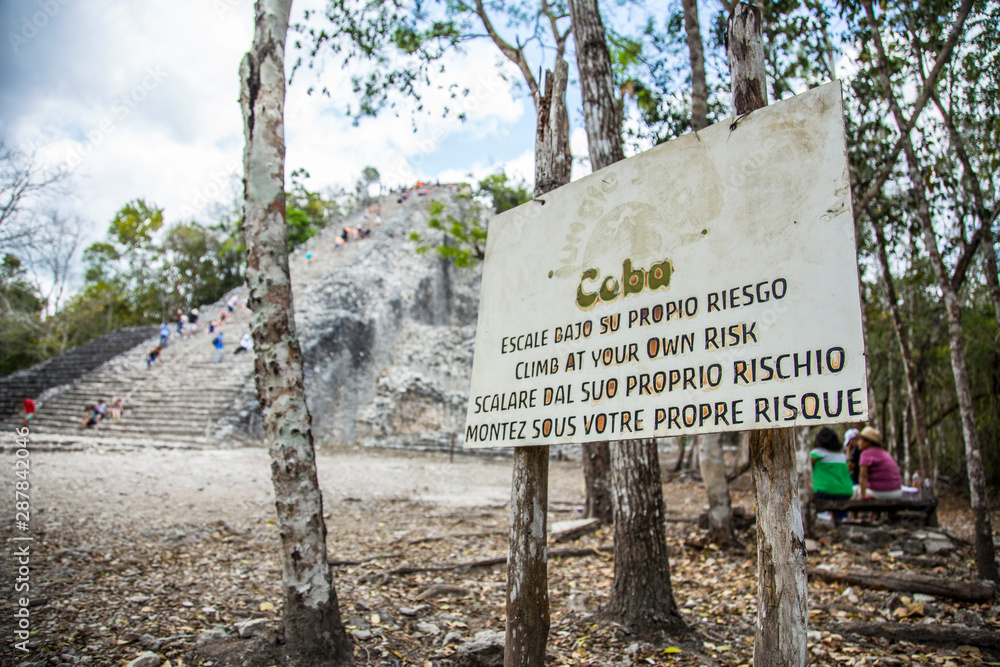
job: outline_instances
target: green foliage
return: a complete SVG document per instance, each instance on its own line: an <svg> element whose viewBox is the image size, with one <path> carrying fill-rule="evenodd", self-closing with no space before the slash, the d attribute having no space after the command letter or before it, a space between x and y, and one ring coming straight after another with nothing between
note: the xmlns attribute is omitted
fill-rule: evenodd
<svg viewBox="0 0 1000 667"><path fill-rule="evenodd" d="M244 254L238 216L232 211L225 213L217 224L208 226L195 222L178 223L163 231L163 210L140 199L126 204L113 218L104 239L90 245L84 252L84 285L58 311L46 317L43 302L26 278L18 260L9 255L0 267L0 302L11 309L0 327L0 374L5 374L34 364L122 327L155 323L172 318L175 310L213 302L243 281Z"/></svg>
<svg viewBox="0 0 1000 667"><path fill-rule="evenodd" d="M685 38L683 15L679 5L660 25L652 17L639 24L630 35L609 27L608 43L615 83L621 95L622 112L638 121L625 124L625 138L637 149L664 142L691 131L691 66ZM706 44L706 68L709 92L708 120L711 124L727 114L718 96L725 91L725 79L729 73L720 71L718 57L712 60L710 46Z"/></svg>
<svg viewBox="0 0 1000 667"><path fill-rule="evenodd" d="M286 195L286 219L289 251L307 241L341 214L341 208L337 202L307 188L304 180L309 178L309 173L303 169L297 169L291 173L291 189Z"/></svg>
<svg viewBox="0 0 1000 667"><path fill-rule="evenodd" d="M362 171L359 180L357 181L355 189L357 194L357 200L363 205L367 205L371 203L372 199L370 192L370 188L372 185L380 182L381 176L377 168L370 166L366 166Z"/></svg>
<svg viewBox="0 0 1000 667"><path fill-rule="evenodd" d="M451 0L431 6L437 15L431 16L422 3L403 0L357 3L346 0L330 0L324 11L325 22L311 21L318 12L306 11L305 22L291 27L303 36L310 51L309 68L313 67L321 51L329 50L358 72L351 80L358 107L346 109L356 122L363 116L374 117L387 108L392 110L397 95L421 101L424 89L431 85L431 75L440 69L440 57L463 42L470 31L470 14L467 6ZM469 94L450 87L451 98ZM331 95L331 91L324 88L322 94Z"/></svg>
<svg viewBox="0 0 1000 667"><path fill-rule="evenodd" d="M318 229L312 222L309 217L303 210L295 208L288 208L286 211L286 223L288 228L287 237L288 249L291 250L300 245L316 234Z"/></svg>
<svg viewBox="0 0 1000 667"><path fill-rule="evenodd" d="M5 254L0 265L0 376L5 375L38 362L43 358L38 341L38 333L42 327L42 316L44 309L44 302L39 298L35 289L28 279L19 259L10 254Z"/></svg>
<svg viewBox="0 0 1000 667"><path fill-rule="evenodd" d="M206 227L196 222L176 224L168 230L161 247L165 252L164 263L160 270L160 283L167 287L168 312L187 304L201 304L213 301L240 283L238 271L234 272L226 263L232 259L224 252L225 241L218 228Z"/></svg>
<svg viewBox="0 0 1000 667"><path fill-rule="evenodd" d="M452 82L445 76L447 64L443 56L460 50L468 40L487 37L475 4L460 0L439 0L431 3L407 0L357 3L350 0L330 0L322 13L306 10L303 22L291 27L300 34L309 52L307 66L311 68L324 62L326 53L332 53L342 66L358 73L352 79L355 106L348 106L347 113L357 123L362 117L374 117L384 112L397 113L400 100L416 101L416 111L425 113L424 97L428 90L446 91L449 102L440 112L445 116L453 113L452 105L469 96L471 91ZM515 50L527 46L547 51L554 48L553 31L565 36L569 14L565 0L548 2L485 0L482 5L494 28L512 32L507 40ZM461 120L465 120L465 111L454 114ZM343 98L343 91L336 91L338 98ZM325 87L322 94L333 96Z"/></svg>
<svg viewBox="0 0 1000 667"><path fill-rule="evenodd" d="M160 280L156 270L160 263L160 248L154 243L154 235L163 226L163 210L138 199L128 203L117 212L109 225L106 240L93 244L84 251L86 285L84 292L90 287L99 287L99 293L112 289L118 304L117 311L127 324L138 324L158 320L163 314Z"/></svg>
<svg viewBox="0 0 1000 667"><path fill-rule="evenodd" d="M0 269L0 308L4 315L0 331L0 375L15 371L122 327L172 320L177 308L187 309L215 301L244 281L245 250L241 228L241 203L217 211L215 223L181 222L164 229L164 210L140 198L126 203L110 221L105 237L83 251L84 285L56 312L46 316L44 303L14 255L8 255ZM305 183L310 175L302 169L292 172L291 187L286 196L290 248L298 245L341 216L343 207L352 205L351 199L336 189L325 195L310 190Z"/></svg>
<svg viewBox="0 0 1000 667"><path fill-rule="evenodd" d="M439 256L451 260L457 267L469 267L484 259L488 228L485 214L479 201L489 201L495 213L500 213L528 201L531 197L524 182L512 182L502 170L481 180L473 198L457 196L457 216L448 211L442 203L433 200L429 207L430 217L427 227L442 233L442 239L439 243L418 245L415 250L419 255L434 249ZM420 243L425 239L419 232L412 232L408 240Z"/></svg>
<svg viewBox="0 0 1000 667"><path fill-rule="evenodd" d="M365 184L370 184L378 182L380 179L380 173L375 167L367 166L362 169L362 179Z"/></svg>
<svg viewBox="0 0 1000 667"><path fill-rule="evenodd" d="M163 226L163 209L149 206L143 199L138 199L128 203L118 211L110 224L109 235L114 242L129 249L147 248L152 244L153 234Z"/></svg>
<svg viewBox="0 0 1000 667"><path fill-rule="evenodd" d="M468 207L460 206L458 217L446 212L444 205L434 200L430 205L429 210L431 217L428 222L428 227L443 233L443 239L436 245L420 245L415 249L418 254L426 253L433 247L439 256L451 260L457 267L470 267L485 258L485 246L487 235L487 227L483 220L480 207L474 204ZM420 242L423 238L416 231L409 236L410 241Z"/></svg>
<svg viewBox="0 0 1000 667"><path fill-rule="evenodd" d="M532 198L525 182L521 181L515 183L511 181L504 171L500 171L481 180L478 185L476 196L485 198L490 201L494 212L498 214L524 203Z"/></svg>
<svg viewBox="0 0 1000 667"><path fill-rule="evenodd" d="M919 388L914 398L908 395L899 345L890 318L886 285L876 270L863 273L868 297L867 345L877 407L898 459L907 454L903 436L908 406L917 401L925 415L940 475L959 483L966 474L964 444L956 393L943 299L929 260L915 204L914 187L903 159L899 159L888 181L857 221L860 266L864 269L875 266L873 226L883 228L900 315L910 340L909 350ZM927 198L939 248L948 267L954 267L984 216L997 209L996 142L990 140L991 125L998 116L996 66L997 35L980 30L997 17L1000 4L977 2L951 64L944 70L933 100L911 133L923 177L919 185ZM856 70L845 89L845 115L853 191L856 201L871 187L899 133L885 99L870 27L862 5L850 0L841 7L843 31L829 34L834 46L857 53ZM955 21L955 4L933 0L927 3L881 2L876 10L879 32L887 54L889 80L906 118L912 116L912 104ZM1000 360L997 355L998 324L987 284L987 269L982 262L974 262L961 284L962 320L976 418L987 477L992 484L1000 483L1000 454L986 444L1000 439L996 388L1000 386ZM947 119L949 115L969 156L964 165ZM973 183L977 183L983 200L980 208Z"/></svg>

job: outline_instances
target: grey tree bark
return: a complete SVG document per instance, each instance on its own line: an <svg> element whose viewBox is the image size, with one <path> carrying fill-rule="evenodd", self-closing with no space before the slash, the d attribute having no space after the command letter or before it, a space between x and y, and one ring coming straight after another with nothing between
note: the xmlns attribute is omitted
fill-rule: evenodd
<svg viewBox="0 0 1000 667"><path fill-rule="evenodd" d="M682 435L677 438L678 448L678 454L674 465L673 472L677 473L681 472L685 459L688 437Z"/></svg>
<svg viewBox="0 0 1000 667"><path fill-rule="evenodd" d="M605 30L600 14L598 0L568 0L576 49L576 60L579 71L584 120L592 169L596 171L624 159L623 145L621 135L621 111L614 93L614 83Z"/></svg>
<svg viewBox="0 0 1000 667"><path fill-rule="evenodd" d="M532 667L544 664L550 620L547 581L547 523L549 450L547 446L515 447L510 518L510 529L506 597L506 625L504 667Z"/></svg>
<svg viewBox="0 0 1000 667"><path fill-rule="evenodd" d="M998 272L998 262L994 248L994 235L992 231L992 224L998 216L995 212L987 228L982 241L985 270L987 284L993 301L996 320L1000 329L1000 272Z"/></svg>
<svg viewBox="0 0 1000 667"><path fill-rule="evenodd" d="M736 542L732 524L732 512L727 469L724 452L724 444L732 441L733 436L739 437L739 433L709 434L701 437L699 464L702 479L706 489L709 503L708 520L709 539L720 547L725 548L733 546Z"/></svg>
<svg viewBox="0 0 1000 667"><path fill-rule="evenodd" d="M678 630L684 627L673 599L666 553L661 475L658 450L654 439L614 443L609 448L614 497L615 547L614 582L606 613L639 632L661 629ZM595 171L624 159L621 131L621 117L614 91L610 54L597 0L569 0L583 103L584 122L592 166Z"/></svg>
<svg viewBox="0 0 1000 667"><path fill-rule="evenodd" d="M957 292L964 280L966 270L971 261L971 257L966 261L965 253L973 254L977 246L982 250L987 287L993 302L996 320L1000 327L1000 279L994 246L993 225L1000 213L1000 206L991 212L986 205L982 186L966 149L964 139L955 124L951 115L941 102L937 94L932 95L935 104L947 124L952 145L960 162L972 193L977 215L980 220L980 226L959 262L952 279L952 286Z"/></svg>
<svg viewBox="0 0 1000 667"><path fill-rule="evenodd" d="M545 182L546 192L569 182L572 164L572 156L569 143L569 118L564 97L561 101L550 100L549 104L559 104L551 124L558 134L550 139L557 144L558 151L546 164L546 178L551 177L555 180ZM540 118L542 113L540 106L544 95L537 82L525 55L523 45L514 46L502 38L495 28L482 0L475 0L475 12L482 22L488 36L504 57L517 66L522 75ZM559 63L564 60L565 48L570 31L560 32L557 24L559 17L554 7L542 0L538 20L548 20L556 49L554 65L558 77Z"/></svg>
<svg viewBox="0 0 1000 667"><path fill-rule="evenodd" d="M613 498L609 443L604 442L584 443L581 446L585 492L584 518L597 518L602 522L609 525L613 522Z"/></svg>
<svg viewBox="0 0 1000 667"><path fill-rule="evenodd" d="M692 104L691 127L693 131L698 131L708 126L708 93L703 41L701 35L697 0L682 0L685 29L691 67L692 79Z"/></svg>
<svg viewBox="0 0 1000 667"><path fill-rule="evenodd" d="M937 245L937 239L924 189L921 166L903 115L891 86L889 67L877 22L870 0L862 0L869 24L878 61L879 76L884 98L889 105L901 137L918 218L922 228L924 243L945 301L951 359L964 439L975 535L975 554L978 574L981 578L1000 583L1000 573L997 566L980 444L975 418L975 412L965 353L960 301Z"/></svg>
<svg viewBox="0 0 1000 667"><path fill-rule="evenodd" d="M908 135L915 125L927 103L941 73L950 61L959 38L964 30L964 26L974 4L974 0L963 0L957 9L955 22L947 38L938 52L931 70L923 83L923 87L911 111L911 115L905 126L904 135ZM893 172L896 162L903 147L901 137L894 146L885 163L863 196L854 202L854 215L856 220L860 218L861 214L878 194Z"/></svg>
<svg viewBox="0 0 1000 667"><path fill-rule="evenodd" d="M866 363L866 377L868 385L869 414L868 423L881 431L882 427L877 406L877 401L874 390L875 386L873 369L871 363ZM868 331L867 303L864 292L864 288L862 286L862 306L861 310L862 326L862 331ZM856 219L856 228L858 223Z"/></svg>
<svg viewBox="0 0 1000 667"><path fill-rule="evenodd" d="M1000 272L998 272L998 262L994 248L994 235L992 231L992 223L997 217L995 212L990 226L987 230L982 241L986 278L994 306L996 321L1000 329Z"/></svg>
<svg viewBox="0 0 1000 667"><path fill-rule="evenodd" d="M803 518L804 536L813 537L815 533L813 503L813 487L812 464L810 457L811 446L810 429L806 427L794 429L797 448L798 488L799 501Z"/></svg>
<svg viewBox="0 0 1000 667"><path fill-rule="evenodd" d="M802 667L807 662L807 613L806 556L802 518L796 491L796 471L793 429L753 430L750 434L750 455L757 514L758 570L758 608L754 650L754 665ZM767 105L765 64L760 11L753 5L741 3L734 8L728 22L727 50L731 71L734 112L738 117Z"/></svg>
<svg viewBox="0 0 1000 667"><path fill-rule="evenodd" d="M504 667L534 667L544 664L550 620L547 584L547 522L549 449L545 445L514 448L514 456L506 596L506 625ZM567 62L560 58L556 63L555 73L547 72L544 92L538 95L535 155L535 197L538 198L557 187L557 179L569 175L559 157L565 149L566 136L562 131L568 73Z"/></svg>
<svg viewBox="0 0 1000 667"><path fill-rule="evenodd" d="M245 56L240 66L241 96L246 144L244 155L244 235L247 248L247 278L255 361L255 381L269 448L282 559L284 645L287 665L349 665L354 651L342 624L335 588L326 554L326 532L321 495L316 473L310 414L305 401L301 352L296 333L287 253L284 182L284 48L292 0L258 0L255 10L255 31L252 50Z"/></svg>
<svg viewBox="0 0 1000 667"><path fill-rule="evenodd" d="M900 311L893 277L890 270L886 249L886 240L882 226L869 216L876 237L877 255L883 282L886 290L886 298L896 338L900 351L909 399L909 406L913 419L913 424L922 474L929 475L932 466L930 450L916 370L912 355L908 331L904 325Z"/></svg>
<svg viewBox="0 0 1000 667"><path fill-rule="evenodd" d="M607 47L605 30L600 18L597 0L572 0L569 5L576 47L576 59L579 72L585 130L588 138L588 151L592 169L597 170L624 159L621 131L621 109L614 95L614 83ZM610 450L608 441L582 444L582 455L586 494L586 516L600 519L609 525L613 520Z"/></svg>
<svg viewBox="0 0 1000 667"><path fill-rule="evenodd" d="M665 538L664 508L657 447L654 440L633 440L614 443L612 447L612 464L615 499L614 546L614 578L610 599L603 611L605 616L618 622L635 634L642 636L661 631L676 634L688 631L673 598L668 553Z"/></svg>

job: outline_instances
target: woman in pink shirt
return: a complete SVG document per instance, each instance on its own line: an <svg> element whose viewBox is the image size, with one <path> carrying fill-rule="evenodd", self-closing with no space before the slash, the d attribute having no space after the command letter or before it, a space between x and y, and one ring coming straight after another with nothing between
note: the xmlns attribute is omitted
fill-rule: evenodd
<svg viewBox="0 0 1000 667"><path fill-rule="evenodd" d="M891 456L882 446L880 431L871 427L866 427L860 432L861 443L860 447L861 453L859 464L860 471L859 478L860 493L862 498L868 497L880 499L898 499L902 497L901 484L902 479L897 465Z"/></svg>

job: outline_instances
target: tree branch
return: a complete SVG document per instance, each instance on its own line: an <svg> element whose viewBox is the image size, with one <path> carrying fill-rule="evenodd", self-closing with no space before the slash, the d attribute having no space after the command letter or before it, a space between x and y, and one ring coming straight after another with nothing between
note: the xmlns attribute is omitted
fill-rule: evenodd
<svg viewBox="0 0 1000 667"><path fill-rule="evenodd" d="M977 216L980 221L980 227L974 232L957 263L951 279L952 288L957 292L964 281L968 270L981 243L984 238L992 239L992 226L1000 212L1000 206L995 207L991 215L986 205L979 178L973 168L963 139L954 123L953 117L945 108L937 94L932 92L932 98L948 129L951 140L969 183Z"/></svg>
<svg viewBox="0 0 1000 667"><path fill-rule="evenodd" d="M475 11L483 23L488 35L504 56L518 67L528 86L531 95L537 110L539 99L539 90L537 82L531 71L521 48L512 46L497 33L487 13L482 0L475 0Z"/></svg>
<svg viewBox="0 0 1000 667"><path fill-rule="evenodd" d="M964 0L958 10L958 15L947 40L938 54L933 67L917 100L909 120L901 130L901 134L882 168L863 196L854 204L854 217L858 218L876 196L891 174L900 153L903 149L905 138L914 127L928 101L939 76L950 59L954 48L957 43L973 5L973 0Z"/></svg>

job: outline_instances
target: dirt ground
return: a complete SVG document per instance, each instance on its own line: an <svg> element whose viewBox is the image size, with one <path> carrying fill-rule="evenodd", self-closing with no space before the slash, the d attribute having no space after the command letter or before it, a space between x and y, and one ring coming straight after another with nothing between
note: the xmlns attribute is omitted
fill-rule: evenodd
<svg viewBox="0 0 1000 667"><path fill-rule="evenodd" d="M280 664L280 566L267 452L261 449L30 452L30 522L25 531L15 516L16 456L9 448L0 455L3 498L0 521L11 546L3 552L0 662L5 665L79 664L125 665L147 650L169 665ZM319 455L318 465L341 612L356 647L357 665L456 665L458 649L482 631L504 629L504 565L469 563L505 557L512 462L471 457L353 450ZM687 636L638 639L595 616L610 591L613 569L609 527L550 550L573 549L575 556L550 559L551 623L548 665L750 665L752 660L756 591L756 561L753 527L740 534L748 549L720 552L689 519L705 509L704 491L694 482L674 480L664 485L674 596L691 631ZM990 603L957 603L942 598L919 606L900 594L810 581L811 664L888 665L926 664L972 665L1000 659L998 653L959 642L934 647L838 633L839 622L878 621L948 625L979 620L980 631L1000 632L1000 607ZM959 548L948 560L916 566L895 560L886 549L860 554L825 538L810 556L810 567L820 563L968 579L971 573L971 528L967 508L958 497L943 504L940 518ZM579 462L553 460L550 469L550 523L577 517L584 497ZM29 639L23 652L17 647L14 585L19 573L16 552L29 546ZM263 630L252 639L238 639L235 623L260 619ZM753 509L746 478L734 486L734 504Z"/></svg>

